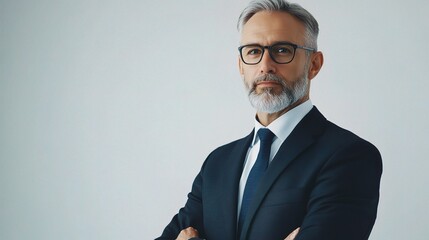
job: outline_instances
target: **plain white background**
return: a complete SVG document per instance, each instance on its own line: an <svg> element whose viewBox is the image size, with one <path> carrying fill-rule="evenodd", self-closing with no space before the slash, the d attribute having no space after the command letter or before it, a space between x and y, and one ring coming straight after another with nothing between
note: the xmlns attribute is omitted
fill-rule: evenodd
<svg viewBox="0 0 429 240"><path fill-rule="evenodd" d="M251 131L254 113L247 100L237 68L237 49L239 36L235 28L237 17L248 1L219 0L215 1L189 0L178 1L96 0L57 1L0 0L0 239L154 239L184 203L193 180L206 156L216 147L241 137ZM319 47L325 54L325 66L312 83L312 101L328 119L374 143L382 153L384 164L379 212L371 239L427 239L429 232L427 225L429 212L428 169L428 81L429 3L421 0L399 1L378 0L346 1L306 1L298 2L313 13L320 25Z"/></svg>

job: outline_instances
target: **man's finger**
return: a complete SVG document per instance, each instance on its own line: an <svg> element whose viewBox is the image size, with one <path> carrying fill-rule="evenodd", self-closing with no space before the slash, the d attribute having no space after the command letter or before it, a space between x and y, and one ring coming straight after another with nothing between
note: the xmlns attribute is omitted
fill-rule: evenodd
<svg viewBox="0 0 429 240"><path fill-rule="evenodd" d="M187 227L189 228L184 229L181 231L176 239L177 240L188 240L190 238L194 237L198 237L198 231L195 229L191 227Z"/></svg>
<svg viewBox="0 0 429 240"><path fill-rule="evenodd" d="M288 235L285 239L286 240L294 240L298 233L300 229L299 227L296 229Z"/></svg>

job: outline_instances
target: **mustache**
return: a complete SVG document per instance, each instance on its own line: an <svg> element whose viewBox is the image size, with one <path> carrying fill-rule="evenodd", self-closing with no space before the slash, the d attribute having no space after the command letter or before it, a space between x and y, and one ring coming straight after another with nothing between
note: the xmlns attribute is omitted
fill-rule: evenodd
<svg viewBox="0 0 429 240"><path fill-rule="evenodd" d="M253 81L252 86L253 84L253 88L256 88L256 85L262 82L267 81L275 82L283 86L285 86L285 80L281 77L277 75L269 73L269 74L262 75L258 77L256 77Z"/></svg>

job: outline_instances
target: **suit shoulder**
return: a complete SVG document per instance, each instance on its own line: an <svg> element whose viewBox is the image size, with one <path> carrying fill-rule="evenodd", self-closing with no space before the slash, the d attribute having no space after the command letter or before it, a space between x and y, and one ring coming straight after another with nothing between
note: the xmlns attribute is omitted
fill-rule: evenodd
<svg viewBox="0 0 429 240"><path fill-rule="evenodd" d="M314 106L312 110L307 114L297 127L298 132L310 132L318 137L318 143L322 145L327 149L331 151L336 149L345 147L357 144L361 144L365 146L371 148L376 149L376 147L368 141L360 137L354 133L348 130L341 127L330 121Z"/></svg>
<svg viewBox="0 0 429 240"><path fill-rule="evenodd" d="M233 141L226 144L220 146L215 149L211 152L209 156L214 155L223 155L227 153L229 153L238 147L241 147L246 145L250 141L251 135L249 135L244 137Z"/></svg>
<svg viewBox="0 0 429 240"><path fill-rule="evenodd" d="M204 162L202 169L204 172L212 174L219 174L219 168L225 167L234 168L234 165L238 169L246 153L250 142L252 138L250 134L246 137L242 138L221 146L212 151L208 156Z"/></svg>
<svg viewBox="0 0 429 240"><path fill-rule="evenodd" d="M359 136L351 131L341 127L329 121L327 121L326 129L323 135L324 140L328 142L335 143L339 146L348 146L352 145L356 146L358 145L363 148L368 148L373 150L374 151L379 153L379 152L375 145Z"/></svg>

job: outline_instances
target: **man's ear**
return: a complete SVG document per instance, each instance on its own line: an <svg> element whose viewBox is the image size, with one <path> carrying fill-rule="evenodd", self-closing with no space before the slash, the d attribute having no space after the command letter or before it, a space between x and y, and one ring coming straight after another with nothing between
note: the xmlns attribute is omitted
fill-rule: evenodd
<svg viewBox="0 0 429 240"><path fill-rule="evenodd" d="M243 64L240 58L240 57L239 55L237 59L238 61L238 66L241 77L242 76L244 75L243 66Z"/></svg>
<svg viewBox="0 0 429 240"><path fill-rule="evenodd" d="M308 71L308 77L310 80L314 78L318 73L322 67L324 60L322 52L319 51L312 54L310 61L310 67Z"/></svg>

